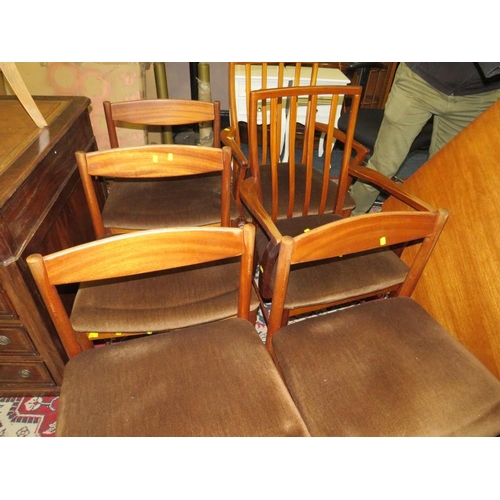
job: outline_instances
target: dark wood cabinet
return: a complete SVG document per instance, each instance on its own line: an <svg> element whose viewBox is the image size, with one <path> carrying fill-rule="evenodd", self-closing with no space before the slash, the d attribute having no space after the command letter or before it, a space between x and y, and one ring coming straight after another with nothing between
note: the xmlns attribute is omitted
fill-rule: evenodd
<svg viewBox="0 0 500 500"><path fill-rule="evenodd" d="M58 394L67 357L42 302L25 261L26 257L33 253L49 253L95 239L74 155L77 150L95 150L96 146L88 111L90 100L84 97L35 97L35 101L49 126L42 129L37 128L16 98L2 96L0 100L0 396L45 395ZM67 290L68 304L71 304L71 290Z"/></svg>

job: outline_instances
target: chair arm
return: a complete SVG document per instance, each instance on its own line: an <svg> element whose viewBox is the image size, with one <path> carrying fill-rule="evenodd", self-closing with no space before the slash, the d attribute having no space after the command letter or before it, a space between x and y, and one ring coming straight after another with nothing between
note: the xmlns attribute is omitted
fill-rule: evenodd
<svg viewBox="0 0 500 500"><path fill-rule="evenodd" d="M272 291L273 272L278 256L282 238L283 237L271 217L262 205L260 195L258 181L253 176L241 183L240 194L241 198L248 211L251 213L254 225L258 226L266 235L269 241L263 253L260 257L259 289L259 293L265 300L272 296Z"/></svg>
<svg viewBox="0 0 500 500"><path fill-rule="evenodd" d="M366 157L370 152L370 149L365 146L357 141L353 139L352 144L352 148L356 153L355 157L351 159L350 164L352 166L356 166L360 165L365 161ZM338 140L344 145L346 141L346 134L340 130L334 127L333 133L333 137ZM316 130L326 134L327 132L327 125L316 121L315 126Z"/></svg>
<svg viewBox="0 0 500 500"><path fill-rule="evenodd" d="M221 141L224 146L228 146L231 150L233 160L232 187L233 196L236 202L241 217L245 219L244 211L240 201L239 189L242 181L245 179L248 168L248 161L235 139L235 130L229 127L221 131Z"/></svg>
<svg viewBox="0 0 500 500"><path fill-rule="evenodd" d="M273 244L273 245L277 245L281 242L282 236L271 217L262 204L260 199L258 182L254 177L250 177L242 182L240 188L240 195L243 202L247 209L251 213L252 217L267 235Z"/></svg>
<svg viewBox="0 0 500 500"><path fill-rule="evenodd" d="M399 184L377 171L363 166L349 166L349 176L371 184L380 189L387 192L399 200L418 211L435 211L435 208L430 205L419 198L409 193L404 187L404 185Z"/></svg>
<svg viewBox="0 0 500 500"><path fill-rule="evenodd" d="M229 127L222 130L221 133L221 142L226 146L230 147L233 157L237 161L239 168L244 168L245 170L248 166L248 161L246 157L237 143L235 139L235 130Z"/></svg>

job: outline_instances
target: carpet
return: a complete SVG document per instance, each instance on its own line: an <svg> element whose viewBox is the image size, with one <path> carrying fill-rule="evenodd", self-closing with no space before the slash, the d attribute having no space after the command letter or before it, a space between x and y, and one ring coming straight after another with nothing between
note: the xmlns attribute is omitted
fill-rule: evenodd
<svg viewBox="0 0 500 500"><path fill-rule="evenodd" d="M22 397L0 398L0 437L45 437L54 436L56 425L57 409L59 402L59 397L53 396L47 397Z"/></svg>

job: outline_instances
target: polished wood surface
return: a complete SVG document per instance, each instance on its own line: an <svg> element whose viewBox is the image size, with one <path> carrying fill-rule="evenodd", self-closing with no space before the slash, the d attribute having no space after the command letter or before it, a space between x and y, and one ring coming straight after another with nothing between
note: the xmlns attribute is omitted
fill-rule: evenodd
<svg viewBox="0 0 500 500"><path fill-rule="evenodd" d="M499 260L500 238L500 206L496 198L500 190L499 158L500 152L500 101L498 101L445 146L404 183L406 189L436 207L442 207L449 210L449 219L423 275L412 296L464 345L483 362L494 375L500 378L500 267ZM383 211L401 208L396 200L389 198L383 206Z"/></svg>
<svg viewBox="0 0 500 500"><path fill-rule="evenodd" d="M39 295L26 263L25 258L33 252L49 253L94 239L93 231L75 159L75 150L96 150L96 145L88 112L90 100L84 97L35 97L35 102L49 125L40 130L15 96L0 97L0 395L32 396L58 393L67 357ZM69 305L71 294L66 294Z"/></svg>

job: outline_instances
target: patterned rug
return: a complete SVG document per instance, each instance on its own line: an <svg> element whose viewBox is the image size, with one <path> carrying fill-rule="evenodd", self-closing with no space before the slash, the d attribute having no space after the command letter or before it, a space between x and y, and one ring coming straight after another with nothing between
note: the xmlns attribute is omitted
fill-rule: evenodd
<svg viewBox="0 0 500 500"><path fill-rule="evenodd" d="M51 397L22 397L0 398L0 437L45 437L54 436L56 425L57 408L59 403L59 397L49 396Z"/></svg>

